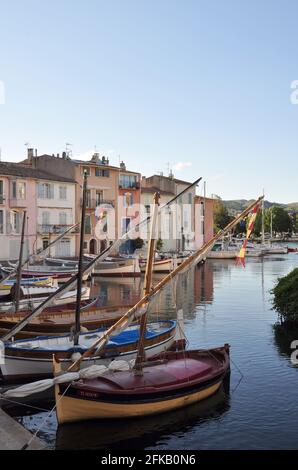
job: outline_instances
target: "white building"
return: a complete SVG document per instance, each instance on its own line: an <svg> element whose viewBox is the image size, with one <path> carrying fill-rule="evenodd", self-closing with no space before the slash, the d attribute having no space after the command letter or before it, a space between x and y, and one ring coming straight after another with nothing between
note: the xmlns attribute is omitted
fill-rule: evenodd
<svg viewBox="0 0 298 470"><path fill-rule="evenodd" d="M75 181L65 178L56 176L52 176L50 180L37 180L37 251L44 249L60 234L75 224L76 193L75 188ZM73 230L53 246L49 248L49 256L60 257L71 257L76 255L76 235L77 231Z"/></svg>

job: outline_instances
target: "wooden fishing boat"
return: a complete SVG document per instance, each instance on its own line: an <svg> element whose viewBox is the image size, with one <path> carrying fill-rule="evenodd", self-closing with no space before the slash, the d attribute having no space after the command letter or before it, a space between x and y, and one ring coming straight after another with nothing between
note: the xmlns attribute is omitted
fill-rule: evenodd
<svg viewBox="0 0 298 470"><path fill-rule="evenodd" d="M51 286L53 283L53 279L49 277L35 277L37 278L32 278L22 279L20 283L21 287L42 286ZM5 296L10 292L12 287L16 284L16 280L14 279L9 279L0 283L0 297Z"/></svg>
<svg viewBox="0 0 298 470"><path fill-rule="evenodd" d="M117 419L152 415L166 412L184 407L200 401L216 393L219 389L229 369L229 345L208 350L195 350L172 352L165 352L150 359L143 367L143 372L141 376L132 371L107 372L101 377L94 379L85 379L66 385L56 385L55 389L57 418L59 424L89 419ZM58 371L59 364L55 370Z"/></svg>
<svg viewBox="0 0 298 470"><path fill-rule="evenodd" d="M72 267L54 266L48 266L39 265L35 266L30 266L27 268L22 269L22 278L30 278L38 276L41 277L51 277L55 279L60 283L67 282L73 275L77 273L77 270ZM6 275L12 272L13 268L9 267L2 267L1 270L5 276ZM88 277L83 276L83 280L87 280Z"/></svg>
<svg viewBox="0 0 298 470"><path fill-rule="evenodd" d="M21 299L19 302L18 310L22 311L27 310L31 310L38 307L40 305L46 300L48 295L57 291L57 287L51 291L47 290L47 295L43 294L44 295L38 296L30 296ZM70 303L75 301L76 297L76 290L70 290L54 300L52 305L62 305ZM15 311L15 304L12 300L0 302L0 313L3 312L7 313ZM84 287L82 293L82 298L87 299L90 297L90 287Z"/></svg>
<svg viewBox="0 0 298 470"><path fill-rule="evenodd" d="M287 248L288 253L298 252L298 248L294 248L288 247Z"/></svg>
<svg viewBox="0 0 298 470"><path fill-rule="evenodd" d="M93 272L93 276L116 277L141 277L141 272L139 264L139 260L137 258L127 259L120 259L108 259L102 262L97 264Z"/></svg>
<svg viewBox="0 0 298 470"><path fill-rule="evenodd" d="M31 338L38 336L60 336L68 334L75 324L75 306L73 303L72 306L67 305L68 309L57 306L49 308L42 312L39 316L29 323L19 332L15 336L16 339ZM121 318L130 306L116 305L108 307L100 307L93 304L97 302L97 298L94 302L86 301L81 303L81 325L89 331L96 330L96 329L109 326ZM0 314L0 337L8 331L26 316L30 312L20 312L16 314Z"/></svg>
<svg viewBox="0 0 298 470"><path fill-rule="evenodd" d="M178 264L177 258L167 258L165 259L155 260L153 264L153 272L160 273L168 273L172 271L176 268L179 263ZM140 260L140 268L142 272L145 272L146 268L146 260Z"/></svg>
<svg viewBox="0 0 298 470"><path fill-rule="evenodd" d="M78 260L72 260L66 259L54 258L46 257L45 260L46 264L50 266L73 267L77 268L78 266Z"/></svg>
<svg viewBox="0 0 298 470"><path fill-rule="evenodd" d="M69 334L64 336L50 337L41 337L25 340L17 340L13 342L9 342L5 344L5 350L4 363L1 367L1 371L4 378L9 380L48 377L53 374L53 370L52 359L54 354L60 362L63 370L67 370L73 363L73 355L78 353L82 354L89 349L96 339L101 339L105 329L101 328L91 332L79 334L79 345L74 345L74 336ZM136 354L140 332L140 325L132 325L122 332L112 337L109 341L100 355L87 358L82 361L82 368L87 367L93 364L102 365L107 365L116 358L119 359L124 359L128 361L134 358ZM145 343L146 354L150 357L160 353L166 349L170 348L175 340L176 330L176 322L171 320L149 322L146 331Z"/></svg>

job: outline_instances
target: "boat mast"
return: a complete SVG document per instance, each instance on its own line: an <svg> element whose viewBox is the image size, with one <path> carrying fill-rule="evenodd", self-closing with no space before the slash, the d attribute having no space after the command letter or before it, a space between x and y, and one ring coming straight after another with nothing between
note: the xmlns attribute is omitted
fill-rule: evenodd
<svg viewBox="0 0 298 470"><path fill-rule="evenodd" d="M24 243L25 228L26 218L26 211L23 211L22 229L19 256L19 260L18 264L16 280L15 289L15 312L17 313L19 308L21 279L22 269L23 249Z"/></svg>
<svg viewBox="0 0 298 470"><path fill-rule="evenodd" d="M84 171L83 192L82 208L81 217L80 244L79 258L78 269L77 292L76 304L75 323L74 344L76 347L79 343L79 336L81 327L80 322L81 293L82 289L83 265L84 235L85 237L85 218L86 206L87 184L87 173Z"/></svg>
<svg viewBox="0 0 298 470"><path fill-rule="evenodd" d="M154 260L156 239L156 230L158 210L159 204L160 195L157 191L154 195L154 206L152 219L151 224L150 233L150 237L148 247L146 270L144 283L143 296L146 296L150 293L152 285L152 276ZM146 358L145 348L144 346L146 330L147 320L147 311L141 316L140 323L140 328L137 355L135 365L135 371L137 375L142 375L142 364Z"/></svg>
<svg viewBox="0 0 298 470"><path fill-rule="evenodd" d="M265 241L265 212L264 201L264 197L262 200L262 242L264 245ZM264 196L264 190L263 192L263 198Z"/></svg>

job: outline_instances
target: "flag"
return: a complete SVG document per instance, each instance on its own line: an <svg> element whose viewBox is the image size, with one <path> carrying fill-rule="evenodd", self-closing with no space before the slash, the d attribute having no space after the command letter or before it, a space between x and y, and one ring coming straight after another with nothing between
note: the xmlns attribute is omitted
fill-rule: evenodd
<svg viewBox="0 0 298 470"><path fill-rule="evenodd" d="M237 262L240 262L244 267L245 265L245 255L248 242L249 239L252 233L256 219L259 207L258 203L253 209L251 216L248 219L246 237L241 248L237 257Z"/></svg>

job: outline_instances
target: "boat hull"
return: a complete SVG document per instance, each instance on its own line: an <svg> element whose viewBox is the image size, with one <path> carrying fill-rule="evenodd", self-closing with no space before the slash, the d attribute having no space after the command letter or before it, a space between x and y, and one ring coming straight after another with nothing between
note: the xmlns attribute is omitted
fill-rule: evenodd
<svg viewBox="0 0 298 470"><path fill-rule="evenodd" d="M58 386L56 388L55 395L57 406L57 416L59 424L86 420L99 419L109 419L145 417L146 416L159 414L182 408L192 404L196 403L205 399L216 393L222 384L222 377L217 382L201 390L178 398L159 401L154 403L124 404L110 403L85 400L80 400L65 396L60 395Z"/></svg>
<svg viewBox="0 0 298 470"><path fill-rule="evenodd" d="M67 370L73 362L72 358L73 350L70 349L62 350L44 347L42 350L28 348L18 349L6 347L5 351L4 364L1 365L1 370L3 377L7 380L18 380L36 378L43 378L52 376L53 372L52 358L54 353L60 362L62 370ZM125 343L106 348L101 356L84 359L81 364L82 369L94 364L107 366L115 359L122 359L129 361L135 358L137 351L137 337L135 342ZM145 344L146 356L151 357L161 353L166 350L171 348L176 338L176 331L175 322L171 322L173 326L164 332L160 333L154 338L146 339ZM89 332L84 335L91 335L93 332ZM51 338L50 341L55 340L55 338ZM42 337L40 341L45 341Z"/></svg>
<svg viewBox="0 0 298 470"><path fill-rule="evenodd" d="M222 250L218 251L210 251L207 256L208 259L236 259L238 252L234 251Z"/></svg>
<svg viewBox="0 0 298 470"><path fill-rule="evenodd" d="M93 276L114 277L141 277L141 272L138 260L134 259L135 260L128 260L124 262L116 263L118 262L107 263L103 263L95 268L93 272Z"/></svg>
<svg viewBox="0 0 298 470"><path fill-rule="evenodd" d="M57 419L60 424L91 419L113 419L142 417L159 414L182 408L205 399L217 392L221 385L229 369L229 346L225 345L224 347L210 350L167 352L148 361L141 376L131 371L118 372L114 373L109 372L101 378L76 382L70 386L64 385L56 385L55 390ZM55 371L59 372L59 365L55 364Z"/></svg>

